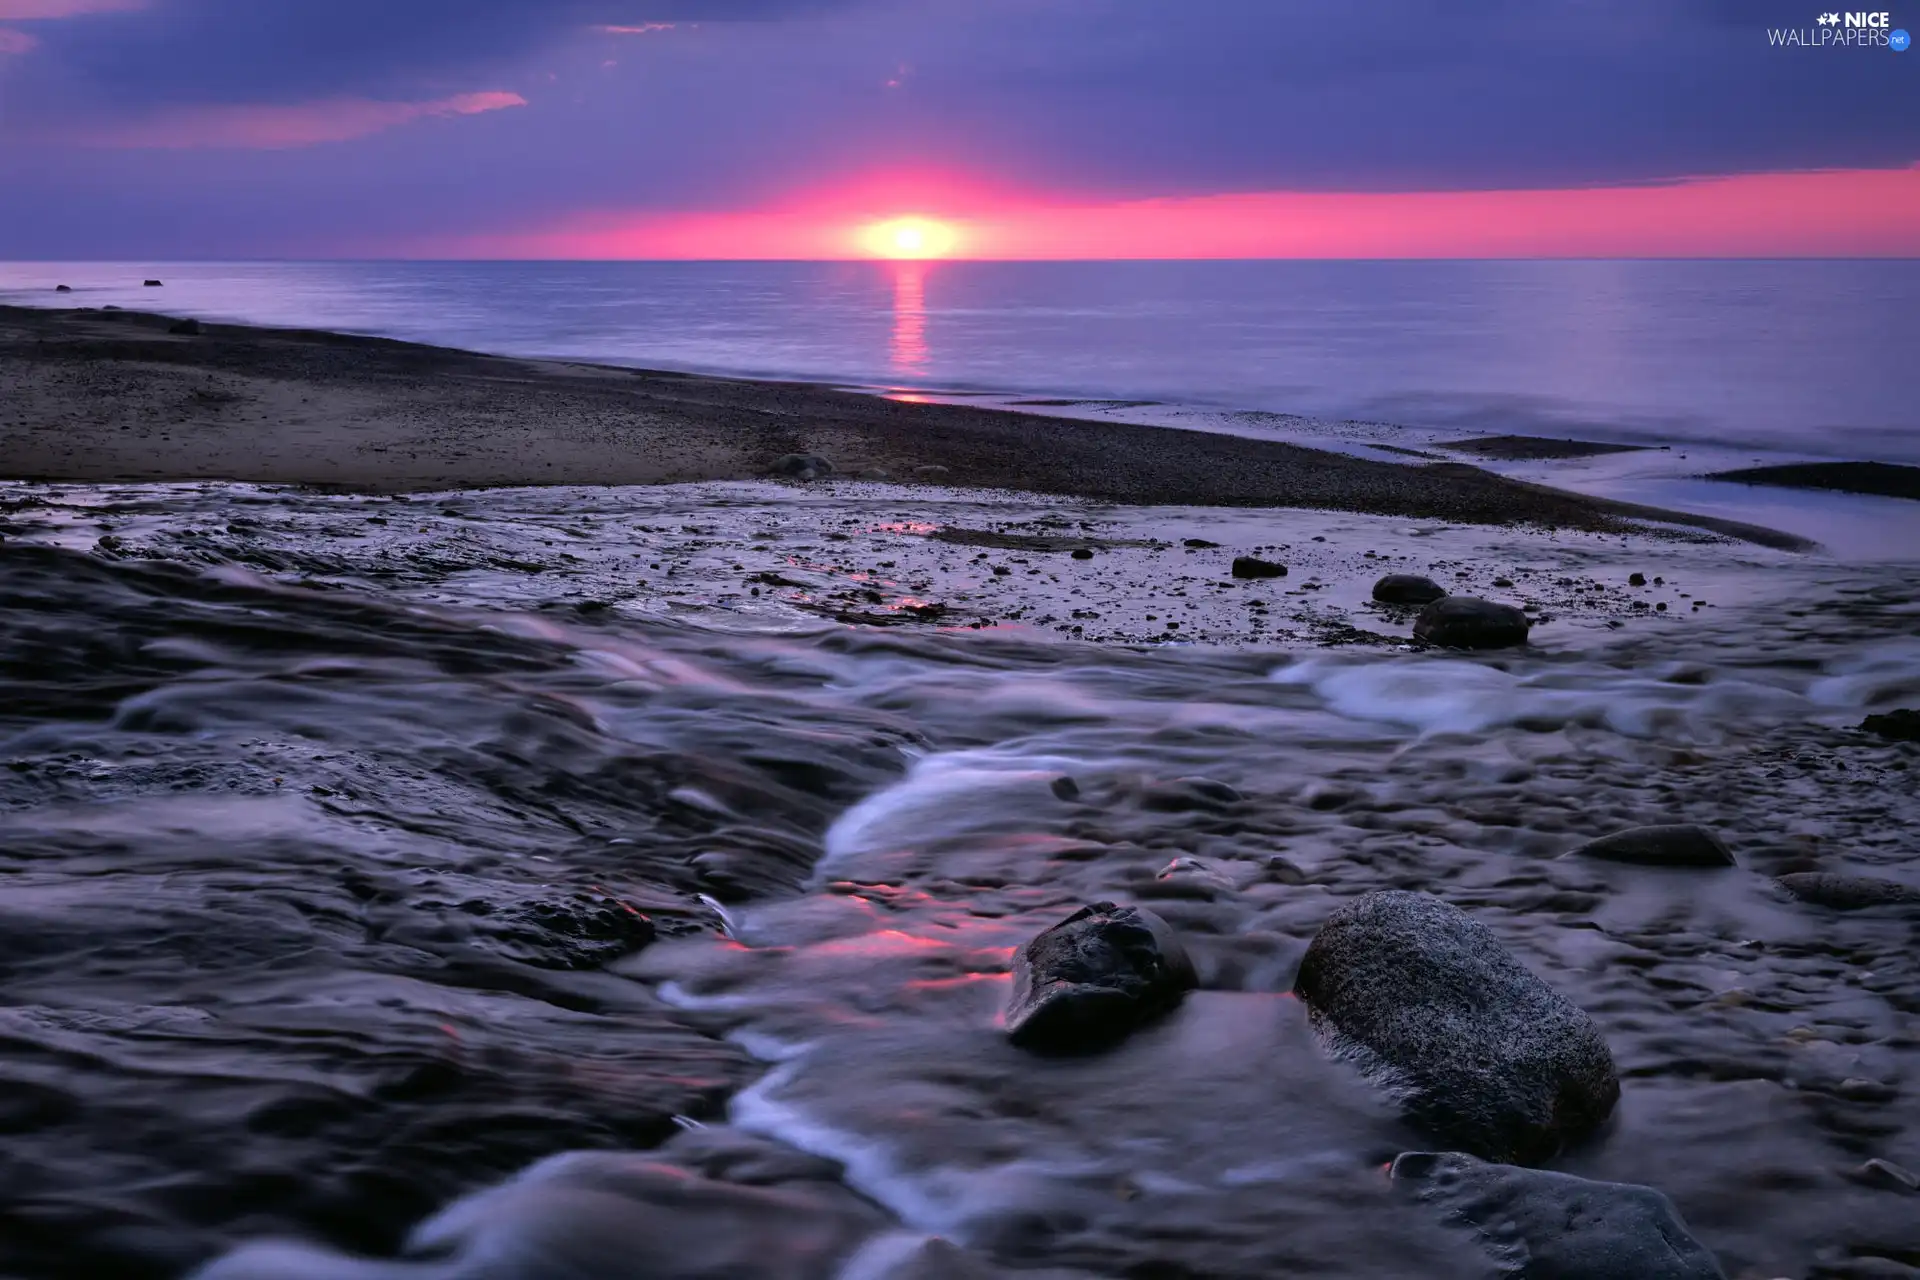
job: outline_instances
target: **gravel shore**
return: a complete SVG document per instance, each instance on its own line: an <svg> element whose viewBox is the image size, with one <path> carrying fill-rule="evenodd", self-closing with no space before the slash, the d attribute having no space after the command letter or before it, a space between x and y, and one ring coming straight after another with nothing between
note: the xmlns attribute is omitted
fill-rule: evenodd
<svg viewBox="0 0 1920 1280"><path fill-rule="evenodd" d="M1508 480L1463 464L1396 465L1277 442L1163 428L897 400L810 384L759 382L549 361L509 359L367 337L211 324L178 334L170 317L127 311L0 308L0 478L93 482L222 479L392 493L544 484L648 484L764 478L786 454L823 456L843 475L1070 496L1128 504L1313 508L1484 524L1534 524L1607 533L1654 520L1791 549L1800 540L1752 526L1601 500Z"/></svg>

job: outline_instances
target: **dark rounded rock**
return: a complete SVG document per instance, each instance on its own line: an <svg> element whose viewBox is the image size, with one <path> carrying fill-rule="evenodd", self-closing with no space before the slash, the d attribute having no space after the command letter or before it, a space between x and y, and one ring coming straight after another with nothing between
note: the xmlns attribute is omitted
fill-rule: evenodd
<svg viewBox="0 0 1920 1280"><path fill-rule="evenodd" d="M1178 813L1199 810L1218 810L1241 802L1245 797L1229 784L1201 777L1183 777L1168 781L1151 783L1141 793L1140 806L1149 811Z"/></svg>
<svg viewBox="0 0 1920 1280"><path fill-rule="evenodd" d="M1092 1050L1111 1044L1142 1023L1174 1007L1198 981L1192 962L1169 924L1145 908L1099 902L1083 908L1035 937L1016 952L1006 1024L1010 1039L1017 1045L1056 1051Z"/></svg>
<svg viewBox="0 0 1920 1280"><path fill-rule="evenodd" d="M806 481L833 474L835 466L827 459L815 454L793 453L783 455L775 461L771 469L773 474Z"/></svg>
<svg viewBox="0 0 1920 1280"><path fill-rule="evenodd" d="M1238 556L1232 561L1231 576L1237 579L1261 580L1285 577L1289 571L1285 565L1250 556Z"/></svg>
<svg viewBox="0 0 1920 1280"><path fill-rule="evenodd" d="M1091 549L1082 547L1076 549L1071 552L1071 558L1078 560L1091 560L1094 554Z"/></svg>
<svg viewBox="0 0 1920 1280"><path fill-rule="evenodd" d="M1863 730L1896 741L1920 742L1920 710L1901 708L1886 713L1867 715L1859 727Z"/></svg>
<svg viewBox="0 0 1920 1280"><path fill-rule="evenodd" d="M1410 1120L1450 1144L1484 1158L1534 1164L1595 1130L1611 1113L1620 1092L1611 1053L1592 1019L1522 965L1490 930L1457 908L1425 893L1392 890L1370 893L1342 907L1322 926L1305 955L1294 987L1331 1054L1355 1061L1363 1073L1396 1094Z"/></svg>
<svg viewBox="0 0 1920 1280"><path fill-rule="evenodd" d="M1725 1280L1723 1271L1710 1251L1693 1239L1673 1203L1662 1193L1646 1186L1592 1181L1561 1173L1490 1164L1461 1153L1405 1153L1390 1166L1393 1182L1442 1212L1451 1223L1472 1229L1503 1275L1518 1280Z"/></svg>
<svg viewBox="0 0 1920 1280"><path fill-rule="evenodd" d="M1446 597L1447 590L1430 579L1422 576L1406 574L1390 574L1381 578L1373 585L1372 598L1378 602L1399 605L1426 605Z"/></svg>
<svg viewBox="0 0 1920 1280"><path fill-rule="evenodd" d="M1629 585L1638 587L1647 585L1647 578L1643 573L1635 572L1629 575Z"/></svg>
<svg viewBox="0 0 1920 1280"><path fill-rule="evenodd" d="M1831 873L1805 872L1779 876L1776 882L1800 901L1842 910L1858 909L1877 906L1920 903L1920 890L1893 880Z"/></svg>
<svg viewBox="0 0 1920 1280"><path fill-rule="evenodd" d="M196 319L189 318L178 321L169 327L168 332L175 335L197 336L203 332L202 324Z"/></svg>
<svg viewBox="0 0 1920 1280"><path fill-rule="evenodd" d="M70 293L73 291L70 285L57 285L55 291L61 293Z"/></svg>
<svg viewBox="0 0 1920 1280"><path fill-rule="evenodd" d="M1475 650L1503 648L1526 645L1531 623L1519 608L1472 597L1458 596L1437 600L1423 609L1414 624L1414 639L1442 647Z"/></svg>
<svg viewBox="0 0 1920 1280"><path fill-rule="evenodd" d="M1572 851L1572 855L1630 864L1674 867L1707 868L1731 867L1737 865L1733 854L1714 832L1695 824L1667 824L1631 828L1593 840Z"/></svg>

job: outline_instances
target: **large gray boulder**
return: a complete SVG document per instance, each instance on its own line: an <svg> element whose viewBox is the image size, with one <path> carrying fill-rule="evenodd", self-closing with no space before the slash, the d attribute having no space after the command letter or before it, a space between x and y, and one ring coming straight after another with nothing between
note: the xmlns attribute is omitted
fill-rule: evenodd
<svg viewBox="0 0 1920 1280"><path fill-rule="evenodd" d="M1099 902L1083 908L1038 935L1016 952L1006 1026L1011 1041L1026 1047L1061 1052L1089 1051L1112 1043L1143 1022L1172 1008L1198 982L1193 964L1170 925L1146 908Z"/></svg>
<svg viewBox="0 0 1920 1280"><path fill-rule="evenodd" d="M1484 925L1436 897L1415 891L1379 891L1342 906L1320 929L1303 960L1295 986L1330 1053L1348 1059L1397 1097L1410 1120L1449 1145L1492 1160L1534 1164L1593 1131L1609 1116L1619 1096L1611 1053L1592 1019L1523 966Z"/></svg>
<svg viewBox="0 0 1920 1280"><path fill-rule="evenodd" d="M1472 650L1495 649L1520 646L1527 644L1531 624L1525 614L1516 607L1469 596L1449 596L1429 604L1416 618L1412 634L1416 640L1442 647Z"/></svg>
<svg viewBox="0 0 1920 1280"><path fill-rule="evenodd" d="M1559 1173L1486 1163L1461 1153L1406 1153L1396 1158L1390 1170L1394 1182L1443 1212L1450 1221L1473 1230L1504 1276L1519 1280L1726 1280L1714 1256L1693 1238L1668 1197L1649 1187L1591 1181Z"/></svg>
<svg viewBox="0 0 1920 1280"><path fill-rule="evenodd" d="M1573 851L1572 855L1631 864L1696 868L1720 868L1736 866L1734 855L1713 831L1691 823L1646 826L1622 830L1589 842Z"/></svg>

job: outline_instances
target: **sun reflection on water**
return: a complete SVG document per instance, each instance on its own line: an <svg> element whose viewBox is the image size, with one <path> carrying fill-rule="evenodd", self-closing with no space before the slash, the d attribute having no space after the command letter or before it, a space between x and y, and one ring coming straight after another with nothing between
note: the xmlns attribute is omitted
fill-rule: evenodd
<svg viewBox="0 0 1920 1280"><path fill-rule="evenodd" d="M926 335L925 285L928 265L920 261L902 260L892 264L894 290L893 323L890 352L892 368L897 372L917 374L925 370L929 357Z"/></svg>

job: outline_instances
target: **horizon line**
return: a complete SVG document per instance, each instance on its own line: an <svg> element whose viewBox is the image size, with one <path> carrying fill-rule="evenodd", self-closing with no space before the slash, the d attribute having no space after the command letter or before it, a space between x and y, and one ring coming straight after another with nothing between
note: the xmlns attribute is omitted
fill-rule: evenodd
<svg viewBox="0 0 1920 1280"><path fill-rule="evenodd" d="M330 255L315 256L49 257L0 258L0 265L267 264L322 263L350 264L499 265L736 264L869 264L881 266L963 264L1016 265L1020 264L1223 263L1539 263L1566 262L1920 262L1920 254L1842 254L1808 253L1766 255L1720 254L1365 256L1248 256L984 257L892 258L872 256L818 257L422 257Z"/></svg>

